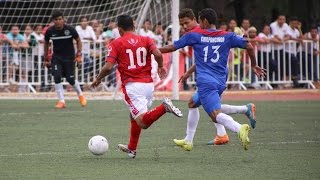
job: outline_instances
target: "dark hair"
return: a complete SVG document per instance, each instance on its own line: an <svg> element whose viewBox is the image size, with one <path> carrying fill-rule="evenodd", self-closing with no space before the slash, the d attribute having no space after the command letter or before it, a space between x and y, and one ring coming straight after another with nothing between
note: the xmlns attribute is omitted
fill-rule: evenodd
<svg viewBox="0 0 320 180"><path fill-rule="evenodd" d="M125 31L133 30L134 29L134 25L132 17L128 15L120 15L119 17L118 15L117 21L118 27L122 28Z"/></svg>
<svg viewBox="0 0 320 180"><path fill-rule="evenodd" d="M298 17L294 16L292 16L291 18L290 16L290 21L299 21Z"/></svg>
<svg viewBox="0 0 320 180"><path fill-rule="evenodd" d="M209 8L206 8L202 10L197 14L199 14L199 18L203 21L205 19L207 19L208 23L211 24L216 24L217 19L217 15L215 11L213 9Z"/></svg>
<svg viewBox="0 0 320 180"><path fill-rule="evenodd" d="M84 21L83 20L83 19L87 19L87 20L89 19L85 16L81 16L83 17L80 17L80 22Z"/></svg>
<svg viewBox="0 0 320 180"><path fill-rule="evenodd" d="M52 21L53 20L56 19L56 18L61 16L62 17L63 17L63 13L60 11L54 11L51 16Z"/></svg>
<svg viewBox="0 0 320 180"><path fill-rule="evenodd" d="M185 9L180 10L178 17L179 15L179 19L187 17L187 18L194 19L195 17L194 13L193 13L192 9L187 8L183 8Z"/></svg>
<svg viewBox="0 0 320 180"><path fill-rule="evenodd" d="M149 22L151 23L151 20L149 19L145 19L144 23Z"/></svg>
<svg viewBox="0 0 320 180"><path fill-rule="evenodd" d="M17 25L15 24L11 26L10 29L12 29L13 27L17 27L20 31L20 27Z"/></svg>
<svg viewBox="0 0 320 180"><path fill-rule="evenodd" d="M313 24L313 26L312 24L310 30L315 29L317 29L318 31L318 29L317 25Z"/></svg>

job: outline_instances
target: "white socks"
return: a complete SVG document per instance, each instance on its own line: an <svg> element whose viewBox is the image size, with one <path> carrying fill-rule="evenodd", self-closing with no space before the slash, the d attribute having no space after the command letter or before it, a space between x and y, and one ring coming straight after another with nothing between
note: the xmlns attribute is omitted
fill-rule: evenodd
<svg viewBox="0 0 320 180"><path fill-rule="evenodd" d="M186 134L185 141L188 143L192 143L193 141L193 140L196 130L199 120L200 117L199 110L198 108L189 108L188 120Z"/></svg>
<svg viewBox="0 0 320 180"><path fill-rule="evenodd" d="M217 123L218 123L222 125L228 129L234 132L238 133L240 130L241 126L238 122L234 121L232 117L228 115L223 113L219 113L216 118Z"/></svg>
<svg viewBox="0 0 320 180"><path fill-rule="evenodd" d="M64 102L65 102L64 99L64 92L63 85L60 83L56 84L55 85L55 89L58 96L59 101Z"/></svg>
<svg viewBox="0 0 320 180"><path fill-rule="evenodd" d="M75 91L77 92L78 96L82 96L83 94L79 84L78 81L75 80L75 84L73 86Z"/></svg>
<svg viewBox="0 0 320 180"><path fill-rule="evenodd" d="M226 131L224 126L218 123L214 123L217 130L217 134L218 136L222 136L226 135Z"/></svg>
<svg viewBox="0 0 320 180"><path fill-rule="evenodd" d="M240 106L236 106L224 104L222 104L221 107L221 112L227 114L242 114L246 113L248 109L246 105Z"/></svg>

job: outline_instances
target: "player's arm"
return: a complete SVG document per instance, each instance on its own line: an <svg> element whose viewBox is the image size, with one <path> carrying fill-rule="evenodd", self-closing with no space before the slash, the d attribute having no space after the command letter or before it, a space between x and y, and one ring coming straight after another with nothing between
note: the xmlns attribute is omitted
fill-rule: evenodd
<svg viewBox="0 0 320 180"><path fill-rule="evenodd" d="M194 41L193 39L193 35L190 33L188 33L184 35L178 40L176 42L175 40L173 44L164 46L164 47L159 48L160 52L163 53L167 53L175 51L178 49L183 48L187 46L192 46L192 42Z"/></svg>
<svg viewBox="0 0 320 180"><path fill-rule="evenodd" d="M256 59L255 52L253 46L252 47L251 43L247 43L245 48L247 51L250 58L251 64L251 66L254 72L259 78L262 77L262 78L265 77L266 73L266 69L264 69L260 67L255 63L257 62Z"/></svg>
<svg viewBox="0 0 320 180"><path fill-rule="evenodd" d="M76 41L76 46L77 48L76 57L80 57L79 56L81 57L82 47L82 43L80 37L79 36L75 39Z"/></svg>
<svg viewBox="0 0 320 180"><path fill-rule="evenodd" d="M101 82L103 78L104 78L111 73L114 65L114 63L112 62L107 61L96 78L92 84L91 85L92 88L96 88Z"/></svg>
<svg viewBox="0 0 320 180"><path fill-rule="evenodd" d="M188 79L192 74L192 73L196 71L196 65L194 64L186 71L188 72L186 72L180 77L179 82L179 83L184 81Z"/></svg>
<svg viewBox="0 0 320 180"><path fill-rule="evenodd" d="M158 64L158 72L160 79L164 79L166 76L166 71L163 67L163 58L161 53L159 49L155 48L157 49L153 49L151 53L154 55L155 60Z"/></svg>
<svg viewBox="0 0 320 180"><path fill-rule="evenodd" d="M167 45L163 47L159 48L159 51L162 53L169 53L175 51L176 51L176 49L172 43L171 45Z"/></svg>

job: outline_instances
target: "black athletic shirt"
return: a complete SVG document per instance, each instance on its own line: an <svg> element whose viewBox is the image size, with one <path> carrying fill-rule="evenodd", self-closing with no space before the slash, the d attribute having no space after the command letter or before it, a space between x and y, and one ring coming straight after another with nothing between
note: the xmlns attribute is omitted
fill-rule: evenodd
<svg viewBox="0 0 320 180"><path fill-rule="evenodd" d="M45 35L45 40L47 43L51 39L53 43L53 56L72 57L76 56L75 55L75 50L73 42L73 39L77 39L79 36L76 30L71 26L64 24L64 25L63 29L59 30L55 28L55 26L50 27L46 32Z"/></svg>

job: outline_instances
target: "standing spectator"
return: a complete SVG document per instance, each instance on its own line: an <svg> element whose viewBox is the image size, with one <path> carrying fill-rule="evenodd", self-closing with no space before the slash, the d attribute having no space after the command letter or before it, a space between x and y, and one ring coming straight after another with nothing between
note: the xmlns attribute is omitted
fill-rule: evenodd
<svg viewBox="0 0 320 180"><path fill-rule="evenodd" d="M250 20L248 18L244 18L242 21L241 26L241 28L240 28L242 32L243 35L244 33L244 36L248 37L249 36L248 31L250 27L251 23L250 25Z"/></svg>
<svg viewBox="0 0 320 180"><path fill-rule="evenodd" d="M99 29L99 21L97 19L93 19L91 22L91 27L93 28L94 32L98 31L96 30Z"/></svg>
<svg viewBox="0 0 320 180"><path fill-rule="evenodd" d="M81 41L77 32L74 28L66 24L65 23L63 15L61 11L57 11L53 13L51 18L54 22L54 26L50 27L46 32L45 36L44 53L44 61L46 66L52 65L53 69L52 68L55 84L55 88L59 100L55 107L61 109L66 107L64 97L64 90L61 80L64 76L69 83L69 84L73 86L78 95L81 106L86 107L87 102L83 94L79 84L75 79L74 75L75 61L81 62L81 58L82 46ZM48 59L48 47L50 38L52 40L53 48L53 57L50 63ZM73 40L76 40L77 50L77 54L75 51Z"/></svg>
<svg viewBox="0 0 320 180"><path fill-rule="evenodd" d="M77 31L82 42L82 53L83 61L84 75L87 76L87 75L90 70L92 66L93 61L92 60L90 57L90 45L92 41L96 41L96 35L92 27L88 25L88 19L85 17L81 17L80 21L80 25L76 26L76 31Z"/></svg>
<svg viewBox="0 0 320 180"><path fill-rule="evenodd" d="M108 45L113 38L113 35L112 30L116 28L117 27L115 22L114 21L110 21L108 24L107 29L106 31L102 33L102 36L105 41L106 45Z"/></svg>
<svg viewBox="0 0 320 180"><path fill-rule="evenodd" d="M10 42L6 35L7 34L2 33L2 26L0 26L0 63L2 63L2 67L4 67L0 69L0 73L2 77L3 75L3 79L6 79L7 74L5 73L6 69L5 70L6 65L6 61L3 59L6 57L5 52L7 52L2 50L6 50L7 47L5 46L9 43L10 45Z"/></svg>
<svg viewBox="0 0 320 180"><path fill-rule="evenodd" d="M138 34L142 36L146 36L151 38L151 39L155 40L155 36L151 29L152 25L151 27L151 21L148 19L147 19L144 21L143 28L140 29Z"/></svg>
<svg viewBox="0 0 320 180"><path fill-rule="evenodd" d="M21 82L30 82L34 80L35 80L35 76L30 76L28 77L29 74L31 74L30 72L34 71L36 66L34 66L34 60L33 62L34 56L34 55L32 51L35 47L37 42L36 41L35 37L33 34L33 28L29 25L27 25L26 27L25 25L24 36L29 45L29 47L22 51L21 61L22 77ZM27 91L27 87L26 85L24 86L20 86L19 88L19 92L25 92ZM34 75L35 75L34 73L32 74Z"/></svg>
<svg viewBox="0 0 320 180"><path fill-rule="evenodd" d="M154 37L156 41L156 45L158 49L159 48L163 46L166 38L165 35L163 27L161 22L158 22L155 27L154 34L155 32L155 36Z"/></svg>
<svg viewBox="0 0 320 180"><path fill-rule="evenodd" d="M48 91L50 88L51 90L51 85L46 85L45 82L45 77L46 75L44 69L41 67L43 67L44 51L44 36L42 33L43 29L41 25L37 25L33 34L36 40L37 44L37 46L33 49L33 53L35 56L34 61L36 62L33 64L40 64L40 67L36 66L36 68L40 70L40 79L41 83L40 90L41 92ZM49 82L51 78L48 78L47 76L47 78ZM34 73L37 75L38 73L39 72ZM47 73L50 74L50 73L51 72Z"/></svg>
<svg viewBox="0 0 320 180"><path fill-rule="evenodd" d="M227 31L228 29L228 25L227 27L226 21L225 23L224 21L220 23L219 30Z"/></svg>
<svg viewBox="0 0 320 180"><path fill-rule="evenodd" d="M11 27L11 31L7 34L8 41L9 39L11 46L11 48L9 48L10 63L9 70L9 83L14 84L16 83L14 75L15 69L20 64L21 50L28 48L29 48L29 45L24 36L19 33L20 32L20 28L16 25L14 25Z"/></svg>
<svg viewBox="0 0 320 180"><path fill-rule="evenodd" d="M279 78L278 76L279 80L282 80L284 75L284 70L283 72L284 66L285 66L283 56L284 56L283 47L284 49L283 45L284 37L288 28L288 24L286 23L286 19L285 15L279 15L276 21L270 24L271 31L274 38L278 39L281 43L278 44L274 44L274 57L280 70L278 73L280 73Z"/></svg>
<svg viewBox="0 0 320 180"><path fill-rule="evenodd" d="M289 71L290 65L291 63L291 79L293 82L294 87L299 87L298 81L299 67L299 61L297 57L297 44L295 43L290 42L287 44L286 42L285 50L285 54L286 62L285 60L286 71L286 75L289 75ZM296 17L291 17L290 19L289 26L286 31L285 34L284 40L286 41L290 40L302 43L302 36L299 31L298 28L298 18Z"/></svg>
<svg viewBox="0 0 320 180"><path fill-rule="evenodd" d="M313 42L309 42L303 43L302 60L303 65L302 63L303 76L308 76L308 80L313 80L313 81L317 87L320 87L319 85L320 85L318 81L318 75L317 73L319 69L317 61L317 55L319 55L320 54L319 49L319 42L320 38L318 33L318 29L315 25L310 28L310 31L304 34L304 39L312 41ZM308 69L308 74L304 71L307 69Z"/></svg>
<svg viewBox="0 0 320 180"><path fill-rule="evenodd" d="M259 39L260 47L258 50L258 65L263 68L267 69L268 67L267 73L268 71L268 79L269 81L273 80L273 74L274 72L276 77L278 74L277 64L273 58L272 55L272 43L279 44L281 44L281 41L273 36L271 33L271 31L270 26L266 24L267 25L264 25L262 32L258 34Z"/></svg>
<svg viewBox="0 0 320 180"><path fill-rule="evenodd" d="M242 31L241 30L237 25L237 23L235 19L231 19L229 22L228 27L229 25L228 29L229 27L228 31L236 33L238 35L243 35Z"/></svg>

